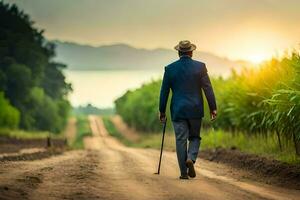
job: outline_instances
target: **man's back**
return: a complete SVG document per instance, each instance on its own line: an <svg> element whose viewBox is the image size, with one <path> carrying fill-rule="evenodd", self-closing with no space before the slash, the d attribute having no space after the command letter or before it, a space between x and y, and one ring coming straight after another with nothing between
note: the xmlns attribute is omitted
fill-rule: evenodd
<svg viewBox="0 0 300 200"><path fill-rule="evenodd" d="M179 41L179 44L174 47L178 52L180 59L166 67L161 88L159 105L160 115L159 117L161 122L166 122L166 107L170 90L173 92L171 103L171 111L172 121L176 138L176 150L181 176L180 174L180 179L196 178L196 173L194 167L198 154L201 140L200 134L202 117L204 116L202 90L204 91L211 111L211 120L215 119L217 114L216 107L216 103L213 91L207 72L205 64L201 62L192 59L193 52L197 47L188 40ZM186 143L188 139L190 143Z"/></svg>
<svg viewBox="0 0 300 200"><path fill-rule="evenodd" d="M192 59L188 56L182 56L179 60L167 66L165 70L164 78L161 91L160 102L160 110L165 112L166 101L169 89L173 90L172 91L171 110L172 120L187 119L198 119L202 118L204 114L202 93L201 89L204 90L208 100L211 109L215 109L216 105L209 78L208 77L206 68L204 63Z"/></svg>

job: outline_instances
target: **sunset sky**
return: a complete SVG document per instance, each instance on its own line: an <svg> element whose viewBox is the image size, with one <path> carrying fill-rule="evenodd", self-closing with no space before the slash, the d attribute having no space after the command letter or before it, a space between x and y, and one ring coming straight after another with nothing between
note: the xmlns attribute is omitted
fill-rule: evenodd
<svg viewBox="0 0 300 200"><path fill-rule="evenodd" d="M27 13L31 15L37 26L46 30L45 36L50 39L56 39L77 42L82 44L99 45L115 43L124 43L141 48L172 48L179 40L188 39L195 43L200 51L206 51L233 59L245 59L257 62L276 54L285 49L298 46L300 42L300 0L294 0L179 0L6 0L5 2L15 3Z"/></svg>

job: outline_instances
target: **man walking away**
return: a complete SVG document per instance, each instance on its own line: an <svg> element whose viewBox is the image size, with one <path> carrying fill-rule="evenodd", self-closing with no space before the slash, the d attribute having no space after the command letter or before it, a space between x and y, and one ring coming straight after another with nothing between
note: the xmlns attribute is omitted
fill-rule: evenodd
<svg viewBox="0 0 300 200"><path fill-rule="evenodd" d="M194 167L199 150L201 139L200 135L201 123L204 113L202 91L203 90L209 105L211 116L211 120L215 120L217 113L216 102L215 97L207 71L205 64L201 62L192 59L193 51L197 47L189 41L180 41L175 48L178 52L180 59L165 67L165 71L161 88L159 108L160 114L160 121L165 123L166 117L166 107L170 90L172 90L172 96L170 109L171 111L171 116L176 138L176 149L179 166L181 174L179 179L188 179L188 177L194 178L196 175ZM187 146L187 140L189 141Z"/></svg>

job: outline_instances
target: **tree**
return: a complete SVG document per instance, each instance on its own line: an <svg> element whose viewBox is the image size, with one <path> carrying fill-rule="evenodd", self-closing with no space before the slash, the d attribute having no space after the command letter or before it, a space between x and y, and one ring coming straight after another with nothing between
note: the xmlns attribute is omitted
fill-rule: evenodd
<svg viewBox="0 0 300 200"><path fill-rule="evenodd" d="M4 96L3 92L0 92L0 127L14 128L18 127L19 119L19 114L20 114L18 110L12 106L10 104L8 100L4 98Z"/></svg>
<svg viewBox="0 0 300 200"><path fill-rule="evenodd" d="M43 35L44 30L39 30L34 27L34 23L28 15L18 9L16 5L11 5L0 1L0 91L3 91L5 96L13 106L19 110L20 114L20 127L24 129L33 129L46 130L58 132L63 128L70 106L66 96L71 90L71 85L66 83L63 71L66 66L62 64L53 62L52 59L55 55L55 46L51 42L47 42Z"/></svg>

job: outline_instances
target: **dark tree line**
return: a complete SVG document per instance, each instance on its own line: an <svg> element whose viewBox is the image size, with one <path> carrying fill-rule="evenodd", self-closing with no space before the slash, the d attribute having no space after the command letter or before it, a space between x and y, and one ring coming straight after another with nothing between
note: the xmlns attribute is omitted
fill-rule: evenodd
<svg viewBox="0 0 300 200"><path fill-rule="evenodd" d="M63 70L67 66L53 61L55 54L55 46L44 38L43 31L35 28L29 16L19 9L14 4L12 5L0 2L0 105L0 127L17 127L28 130L45 130L54 132L58 132L64 127L70 106L66 96L71 90L71 85L66 82ZM11 120L3 120L2 118L11 118Z"/></svg>

